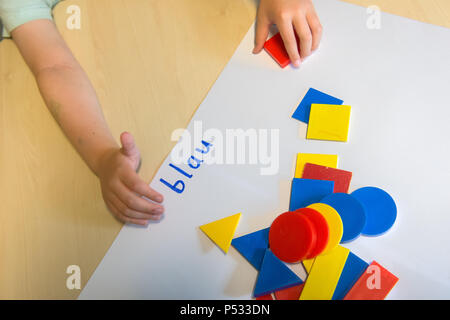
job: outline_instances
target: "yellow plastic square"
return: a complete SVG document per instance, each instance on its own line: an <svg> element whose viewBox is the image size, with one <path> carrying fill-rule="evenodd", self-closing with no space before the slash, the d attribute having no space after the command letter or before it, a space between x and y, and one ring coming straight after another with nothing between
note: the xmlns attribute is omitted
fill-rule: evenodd
<svg viewBox="0 0 450 320"><path fill-rule="evenodd" d="M349 127L351 110L351 106L345 105L312 104L311 107L310 117L308 126L307 139L326 140L346 142L348 138Z"/></svg>
<svg viewBox="0 0 450 320"><path fill-rule="evenodd" d="M337 168L338 162L338 155L322 154L301 153L297 153L297 157L295 173L295 178L302 178L303 172L304 167L306 163L310 163L324 166L328 167Z"/></svg>

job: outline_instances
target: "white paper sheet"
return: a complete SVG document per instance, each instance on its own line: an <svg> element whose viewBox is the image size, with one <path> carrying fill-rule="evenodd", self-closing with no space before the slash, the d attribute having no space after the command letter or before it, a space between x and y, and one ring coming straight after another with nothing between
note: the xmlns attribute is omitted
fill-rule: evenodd
<svg viewBox="0 0 450 320"><path fill-rule="evenodd" d="M242 217L236 232L238 236L268 227L275 217L288 209L291 179L294 175L295 154L299 152L339 154L339 168L354 172L351 190L370 185L381 187L393 196L398 206L398 221L388 233L378 238L362 237L346 246L366 261L376 260L401 279L389 295L389 299L415 299L450 298L450 191L448 187L450 179L449 161L450 153L450 30L383 13L379 30L367 29L367 9L332 0L314 1L325 30L320 50L310 57L299 70L288 67L282 70L266 53L252 55L254 32L251 28L194 116L187 130L194 132L194 121L202 121L203 129L280 129L280 169L276 175L260 175L261 165L201 165L196 171L184 166L193 178L184 177L170 166L171 158L166 159L150 185L165 196L165 219L144 229L125 225L80 295L80 299L250 299L258 272L233 248L225 256L197 227L201 225L240 212ZM290 117L310 86L342 99L352 108L349 142L343 143L305 140L306 126ZM161 178L172 182L181 178L186 183L184 193L175 193L160 182ZM290 266L300 274L301 266Z"/></svg>

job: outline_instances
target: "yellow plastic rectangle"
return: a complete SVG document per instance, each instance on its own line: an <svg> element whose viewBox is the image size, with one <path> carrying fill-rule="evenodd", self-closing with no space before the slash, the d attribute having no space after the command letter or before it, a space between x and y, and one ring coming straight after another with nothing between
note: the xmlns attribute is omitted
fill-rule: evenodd
<svg viewBox="0 0 450 320"><path fill-rule="evenodd" d="M341 274L350 251L342 246L338 246L329 253L329 254L316 257L305 283L304 287L299 300L331 300L335 290Z"/></svg>
<svg viewBox="0 0 450 320"><path fill-rule="evenodd" d="M295 174L295 178L302 178L303 172L304 167L306 163L310 163L324 166L328 167L337 168L338 162L338 155L322 154L301 153L297 153L297 157Z"/></svg>
<svg viewBox="0 0 450 320"><path fill-rule="evenodd" d="M311 259L303 260L302 262L303 266L306 272L309 274L314 263L315 258Z"/></svg>

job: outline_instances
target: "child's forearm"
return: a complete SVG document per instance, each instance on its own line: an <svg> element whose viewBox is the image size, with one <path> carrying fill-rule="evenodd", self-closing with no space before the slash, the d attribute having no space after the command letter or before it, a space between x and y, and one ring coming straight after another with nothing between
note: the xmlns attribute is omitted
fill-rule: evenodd
<svg viewBox="0 0 450 320"><path fill-rule="evenodd" d="M51 21L47 20L35 20L19 27L12 32L12 36L25 60L35 76L42 95L48 108L70 141L94 173L98 175L100 168L100 160L109 150L118 149L118 145L113 138L104 119L95 91L84 71L76 60Z"/></svg>
<svg viewBox="0 0 450 320"><path fill-rule="evenodd" d="M35 76L42 95L50 111L68 138L91 169L99 177L103 198L110 211L121 221L145 226L149 220L160 220L165 209L161 204L163 200L163 196L149 186L147 182L141 179L136 172L140 159L140 153L130 133L121 133L121 148L114 140L105 121L95 92L89 80L58 32L54 24L49 20L42 19L31 21L20 26L12 31L12 36L26 62Z"/></svg>
<svg viewBox="0 0 450 320"><path fill-rule="evenodd" d="M72 63L63 65L57 65L39 70L36 74L36 78L39 88L49 110L67 137L87 164L97 176L101 166L101 160L109 151L118 149L119 147L112 136L103 116L96 94L88 78L76 61Z"/></svg>

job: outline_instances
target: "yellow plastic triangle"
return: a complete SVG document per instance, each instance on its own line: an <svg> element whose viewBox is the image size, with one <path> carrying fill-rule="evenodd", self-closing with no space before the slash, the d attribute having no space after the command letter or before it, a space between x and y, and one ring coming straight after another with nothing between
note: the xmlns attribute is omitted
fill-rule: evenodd
<svg viewBox="0 0 450 320"><path fill-rule="evenodd" d="M241 213L236 214L213 222L200 226L200 229L218 246L226 253L227 253L234 235L237 226L241 217Z"/></svg>

